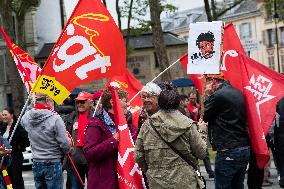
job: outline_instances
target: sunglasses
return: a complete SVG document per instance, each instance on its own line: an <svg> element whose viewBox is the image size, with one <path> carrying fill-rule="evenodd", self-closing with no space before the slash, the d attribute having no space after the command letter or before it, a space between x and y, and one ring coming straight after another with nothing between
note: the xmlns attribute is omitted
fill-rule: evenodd
<svg viewBox="0 0 284 189"><path fill-rule="evenodd" d="M86 102L86 100L78 100L77 99L76 104L85 104Z"/></svg>

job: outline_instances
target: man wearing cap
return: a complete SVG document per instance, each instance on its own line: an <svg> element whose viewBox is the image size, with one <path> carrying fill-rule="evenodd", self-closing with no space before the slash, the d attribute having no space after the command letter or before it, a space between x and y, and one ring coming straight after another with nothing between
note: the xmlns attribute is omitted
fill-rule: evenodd
<svg viewBox="0 0 284 189"><path fill-rule="evenodd" d="M93 102L93 95L87 92L83 91L80 92L75 100L76 104L76 110L67 116L65 120L67 130L71 135L73 139L74 143L74 149L71 153L71 157L84 183L87 174L88 169L87 166L87 161L84 156L83 152L84 140L84 132L87 126L89 120L92 116L93 110L92 112ZM80 183L77 177L76 173L73 169L70 164L66 164L68 180L69 178L71 182L72 189L79 189L84 188Z"/></svg>
<svg viewBox="0 0 284 189"><path fill-rule="evenodd" d="M213 149L217 151L215 162L215 188L219 189L235 188L244 189L244 181L246 169L249 161L250 151L250 145L248 133L244 98L241 92L233 87L228 81L224 81L224 78L222 74L216 75L207 75L205 86L205 93L207 96L205 103L204 122L208 122L208 129L209 139Z"/></svg>
<svg viewBox="0 0 284 189"><path fill-rule="evenodd" d="M64 155L68 153L71 147L71 142L67 134L64 123L62 119L57 113L53 111L54 107L54 103L52 99L46 95L42 94L36 94L35 99L35 103L34 107L26 112L22 118L21 121L22 126L27 130L29 139L30 141L33 158L33 171L35 186L38 189L44 188L51 189L63 189L63 176L61 160Z"/></svg>

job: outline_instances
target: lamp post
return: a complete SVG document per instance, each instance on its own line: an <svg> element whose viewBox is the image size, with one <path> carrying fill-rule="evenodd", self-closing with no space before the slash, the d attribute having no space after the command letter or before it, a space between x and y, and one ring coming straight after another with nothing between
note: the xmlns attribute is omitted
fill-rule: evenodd
<svg viewBox="0 0 284 189"><path fill-rule="evenodd" d="M277 5L276 0L274 0L274 15L273 15L275 26L275 34L276 50L277 62L278 72L281 73L280 64L279 56L279 52L278 37L278 29L277 25L279 17L278 13L277 12Z"/></svg>

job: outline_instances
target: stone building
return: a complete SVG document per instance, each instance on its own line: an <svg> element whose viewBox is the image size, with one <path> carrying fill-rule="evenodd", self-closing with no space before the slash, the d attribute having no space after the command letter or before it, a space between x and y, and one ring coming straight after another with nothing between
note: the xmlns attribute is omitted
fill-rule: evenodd
<svg viewBox="0 0 284 189"><path fill-rule="evenodd" d="M265 65L277 71L284 72L284 21L277 23L278 45L276 45L275 28L275 20L267 17L263 3L261 1L253 0L247 0L227 12L218 19L227 23L232 22L248 55L252 58ZM189 23L200 22L207 20L204 8L199 8L178 12L177 12L167 17L162 19L162 23L164 31L170 31L178 35L182 39L187 40L188 37ZM229 5L233 1L228 0L223 2ZM278 67L278 60L280 66Z"/></svg>

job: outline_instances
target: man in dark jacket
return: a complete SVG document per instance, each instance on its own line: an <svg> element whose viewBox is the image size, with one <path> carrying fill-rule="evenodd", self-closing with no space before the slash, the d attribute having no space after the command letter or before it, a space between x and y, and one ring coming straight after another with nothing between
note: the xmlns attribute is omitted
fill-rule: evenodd
<svg viewBox="0 0 284 189"><path fill-rule="evenodd" d="M215 189L224 188L235 188L244 189L244 181L246 168L249 160L250 150L247 124L245 112L245 105L244 98L241 92L233 87L231 85L228 81L224 81L223 75L207 75L206 82L205 92L208 97L205 102L204 122L208 122L208 127L209 139L212 146L217 152L215 163Z"/></svg>
<svg viewBox="0 0 284 189"><path fill-rule="evenodd" d="M88 93L89 92L81 91L75 100L76 104L76 110L70 114L66 116L65 121L67 131L70 133L74 142L74 149L71 153L71 157L84 183L88 172L87 161L83 153L84 139L84 132L87 126L89 120L92 116L93 112L92 109L93 105L92 94ZM84 188L79 181L78 177L77 177L76 173L69 163L66 167L67 169L67 183L71 182L72 187L68 186L65 188L69 189L71 188L74 189L82 189Z"/></svg>

